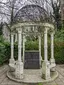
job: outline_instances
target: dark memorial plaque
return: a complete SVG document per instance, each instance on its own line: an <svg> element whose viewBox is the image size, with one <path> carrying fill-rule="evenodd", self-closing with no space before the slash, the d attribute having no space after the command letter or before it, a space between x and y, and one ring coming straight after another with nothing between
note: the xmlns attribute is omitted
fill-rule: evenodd
<svg viewBox="0 0 64 85"><path fill-rule="evenodd" d="M39 69L40 67L39 52L35 51L36 52L27 51L25 52L24 63L24 68L27 69Z"/></svg>

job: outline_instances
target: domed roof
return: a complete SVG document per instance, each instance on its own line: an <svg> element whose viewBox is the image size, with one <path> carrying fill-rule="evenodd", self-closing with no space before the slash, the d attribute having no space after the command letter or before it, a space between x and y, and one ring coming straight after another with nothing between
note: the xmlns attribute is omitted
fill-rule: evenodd
<svg viewBox="0 0 64 85"><path fill-rule="evenodd" d="M18 22L29 21L43 21L49 18L48 14L45 9L37 5L27 5L25 6L19 10L16 14L14 18L14 22Z"/></svg>

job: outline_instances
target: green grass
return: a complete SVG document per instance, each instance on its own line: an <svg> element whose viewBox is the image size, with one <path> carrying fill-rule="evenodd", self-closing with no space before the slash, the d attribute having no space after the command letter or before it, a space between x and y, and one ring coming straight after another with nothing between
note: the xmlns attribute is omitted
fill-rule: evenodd
<svg viewBox="0 0 64 85"><path fill-rule="evenodd" d="M40 85L44 85L41 83L37 84Z"/></svg>

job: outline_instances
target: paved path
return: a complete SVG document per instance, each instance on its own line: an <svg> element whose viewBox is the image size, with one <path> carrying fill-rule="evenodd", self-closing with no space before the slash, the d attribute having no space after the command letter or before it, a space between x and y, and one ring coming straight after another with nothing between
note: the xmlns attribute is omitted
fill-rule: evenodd
<svg viewBox="0 0 64 85"><path fill-rule="evenodd" d="M0 67L0 85L39 85L37 84L30 84L18 83L11 80L7 78L6 74L8 69L8 65L3 65L5 66ZM41 84L44 85L64 85L64 65L58 65L57 64L56 69L59 73L59 77L54 81L51 83Z"/></svg>

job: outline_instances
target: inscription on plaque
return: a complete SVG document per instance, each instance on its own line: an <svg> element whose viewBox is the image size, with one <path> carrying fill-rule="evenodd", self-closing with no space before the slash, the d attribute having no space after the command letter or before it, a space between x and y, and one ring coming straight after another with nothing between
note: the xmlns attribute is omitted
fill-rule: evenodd
<svg viewBox="0 0 64 85"><path fill-rule="evenodd" d="M30 52L26 51L25 53L24 62L24 68L27 69L39 69L40 67L39 52L34 52L28 51Z"/></svg>

